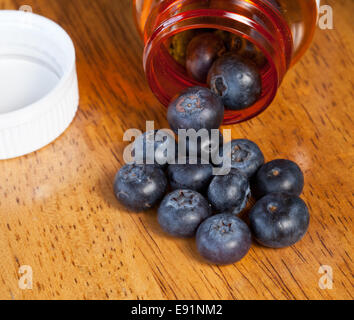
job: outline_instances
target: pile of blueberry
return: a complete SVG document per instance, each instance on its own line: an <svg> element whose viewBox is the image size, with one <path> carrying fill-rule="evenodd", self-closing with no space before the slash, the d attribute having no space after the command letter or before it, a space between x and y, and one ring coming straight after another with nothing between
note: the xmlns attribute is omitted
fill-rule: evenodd
<svg viewBox="0 0 354 320"><path fill-rule="evenodd" d="M157 130L143 134L135 140L135 162L125 165L116 175L114 186L116 197L124 206L133 211L145 211L158 205L158 222L165 232L176 237L196 237L197 248L202 257L212 263L221 264L230 264L238 261L244 257L250 249L252 236L262 245L273 248L280 248L293 245L305 235L309 224L309 213L305 204L299 197L304 187L304 176L297 164L288 160L275 160L264 164L264 155L255 143L245 139L231 140L230 153L225 154L221 147L220 158L229 160L229 173L225 175L213 175L213 164L198 162L194 165L189 157L185 164L169 164L161 165L159 160L152 164L146 164L143 150L153 148L154 161L163 157L161 146L176 148L176 143L174 137L159 140L150 138L157 135ZM218 129L223 122L224 108L221 98L207 88L195 87L182 92L168 107L168 120L172 130L178 134L180 129ZM246 207L251 195L251 189L254 197L259 200L248 213L250 227L239 217ZM197 147L200 154L204 146L201 142ZM137 160L143 160L143 164L137 164ZM224 143L221 136L220 144Z"/></svg>
<svg viewBox="0 0 354 320"><path fill-rule="evenodd" d="M172 56L184 66L188 75L201 84L207 84L212 91L221 97L225 108L231 110L241 110L250 107L260 98L262 89L262 83L260 71L266 64L266 59L262 52L251 42L241 37L229 32L218 30L198 29L196 30L188 30L181 34L176 35L171 44L173 47L170 51Z"/></svg>

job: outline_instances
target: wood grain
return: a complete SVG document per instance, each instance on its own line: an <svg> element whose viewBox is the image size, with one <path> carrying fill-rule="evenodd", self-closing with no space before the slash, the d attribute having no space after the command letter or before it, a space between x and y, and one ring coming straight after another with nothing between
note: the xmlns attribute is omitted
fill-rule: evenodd
<svg viewBox="0 0 354 320"><path fill-rule="evenodd" d="M281 157L292 159L299 163L305 172L306 185L303 197L310 209L312 218L309 232L301 242L290 248L279 250L265 249L255 244L247 257L238 264L222 267L208 265L198 258L193 240L175 240L164 235L157 224L155 211L135 215L129 214L116 202L112 190L112 182L115 174L122 164L122 152L126 145L122 139L124 131L129 128L145 129L145 120L155 120L156 126L167 127L164 107L155 99L146 82L142 66L142 44L136 31L131 13L131 0L98 0L26 0L35 12L46 16L60 23L73 38L76 46L81 98L80 109L71 127L54 143L39 151L21 158L0 162L0 298L5 299L353 299L353 155L353 32L351 15L354 10L354 2L349 0L327 0L334 7L335 30L317 30L314 43L303 59L289 72L272 106L258 118L232 127L233 138L246 137L255 141L261 146L268 160ZM18 284L20 265L30 265L33 270L33 290L20 290ZM333 290L321 290L317 284L321 276L318 272L320 265L330 265L333 269ZM13 0L0 0L0 9L18 9L24 2Z"/></svg>

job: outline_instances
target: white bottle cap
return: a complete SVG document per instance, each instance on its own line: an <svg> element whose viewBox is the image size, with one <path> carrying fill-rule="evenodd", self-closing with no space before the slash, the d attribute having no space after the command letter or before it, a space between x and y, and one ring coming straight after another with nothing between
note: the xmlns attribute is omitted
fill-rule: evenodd
<svg viewBox="0 0 354 320"><path fill-rule="evenodd" d="M59 25L48 19L29 12L0 10L0 159L8 159L28 154L45 146L62 134L72 121L77 111L79 99L74 46L72 41L68 35Z"/></svg>

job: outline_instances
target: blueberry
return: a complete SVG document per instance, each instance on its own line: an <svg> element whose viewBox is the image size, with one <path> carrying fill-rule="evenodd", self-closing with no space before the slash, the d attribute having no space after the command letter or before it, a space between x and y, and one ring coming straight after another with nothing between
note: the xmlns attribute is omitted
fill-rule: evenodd
<svg viewBox="0 0 354 320"><path fill-rule="evenodd" d="M281 11L281 6L279 2L277 1L279 0L269 0L269 1L277 10Z"/></svg>
<svg viewBox="0 0 354 320"><path fill-rule="evenodd" d="M165 167L169 163L173 162L175 158L176 151L177 147L176 142L174 137L166 131L162 130L153 130L144 133L135 139L133 146L134 161L140 164L156 164Z"/></svg>
<svg viewBox="0 0 354 320"><path fill-rule="evenodd" d="M208 197L209 201L212 205L215 210L221 212L226 211L230 211L236 215L240 213L246 206L250 195L250 188L248 180L246 176L237 169L232 168L229 174L223 175L215 176L209 186L208 191Z"/></svg>
<svg viewBox="0 0 354 320"><path fill-rule="evenodd" d="M280 159L274 160L263 165L256 174L254 184L255 194L257 197L261 197L267 194L275 192L287 192L299 196L302 192L304 185L304 176L301 170L297 164L289 160Z"/></svg>
<svg viewBox="0 0 354 320"><path fill-rule="evenodd" d="M260 49L251 42L244 38L236 34L230 32L222 31L218 30L216 33L223 39L226 45L227 50L232 53L238 54L238 55L251 60L256 64L259 69L263 68L267 61L264 55Z"/></svg>
<svg viewBox="0 0 354 320"><path fill-rule="evenodd" d="M259 200L250 212L249 218L250 220L251 229L257 241L262 245L273 248L281 248L291 246L303 238L308 229L310 219L308 209L303 200L296 196L285 193L272 193Z"/></svg>
<svg viewBox="0 0 354 320"><path fill-rule="evenodd" d="M253 60L251 61L257 65L258 69L260 69L265 66L265 65L267 61L262 51L251 42L243 38L242 42L242 46L237 52L237 54L248 60Z"/></svg>
<svg viewBox="0 0 354 320"><path fill-rule="evenodd" d="M216 60L209 72L208 79L208 83L212 91L220 96L226 108L233 110L241 110L249 107L255 103L260 98L262 89L262 83L260 73L256 65L250 60L242 57L236 54L227 54Z"/></svg>
<svg viewBox="0 0 354 320"><path fill-rule="evenodd" d="M167 118L171 128L178 135L178 129L194 129L197 131L201 129L218 129L223 122L224 112L224 107L219 97L206 88L200 87L192 87L182 92L175 100L171 102L168 108Z"/></svg>
<svg viewBox="0 0 354 320"><path fill-rule="evenodd" d="M214 61L223 54L225 53L226 49L223 40L214 33L205 33L197 36L190 42L187 49L186 64L187 73L196 80L202 83L206 82L208 73Z"/></svg>
<svg viewBox="0 0 354 320"><path fill-rule="evenodd" d="M221 153L221 157L225 158L224 162L230 163L231 167L237 169L243 173L250 179L264 163L264 156L258 146L253 142L249 140L245 139L237 139L230 142L231 146L231 151L223 155L223 149L220 149ZM226 150L230 150L227 147Z"/></svg>
<svg viewBox="0 0 354 320"><path fill-rule="evenodd" d="M129 209L135 211L140 211L147 210L155 206L163 197L166 191L168 185L166 176L162 170L156 166L152 165L140 165L133 163L124 166L120 169L116 176L114 184L114 191L116 196L120 203L121 203Z"/></svg>
<svg viewBox="0 0 354 320"><path fill-rule="evenodd" d="M173 236L180 237L193 237L200 223L210 216L211 212L208 202L202 195L195 191L183 189L179 189L174 191L166 196L161 203L158 212L158 220L160 225L165 232Z"/></svg>
<svg viewBox="0 0 354 320"><path fill-rule="evenodd" d="M240 261L248 252L251 246L251 233L246 223L237 217L229 214L219 214L209 218L202 223L198 229L196 237L197 248L202 257L212 263L219 264L231 264Z"/></svg>
<svg viewBox="0 0 354 320"><path fill-rule="evenodd" d="M190 164L187 158L186 164L175 164L169 165L168 169L168 173L170 184L173 189L187 189L194 190L200 192L206 191L212 178L213 168L211 164L201 164L198 160L197 164Z"/></svg>
<svg viewBox="0 0 354 320"><path fill-rule="evenodd" d="M169 48L168 46L168 50L173 59L182 66L185 67L186 61L186 54L188 45L193 38L197 35L201 33L203 31L200 29L190 29L182 32L180 32L176 34L171 38L171 42Z"/></svg>

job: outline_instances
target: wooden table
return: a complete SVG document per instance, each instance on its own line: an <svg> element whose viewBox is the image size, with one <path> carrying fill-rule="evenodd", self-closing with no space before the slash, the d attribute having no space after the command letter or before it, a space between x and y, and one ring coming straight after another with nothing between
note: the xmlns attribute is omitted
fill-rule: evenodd
<svg viewBox="0 0 354 320"><path fill-rule="evenodd" d="M354 2L349 0L327 0L334 9L334 30L318 30L313 45L306 55L288 74L273 105L264 113L251 121L232 126L233 138L246 137L255 141L261 146L268 160L281 157L292 159L299 163L305 172L306 184L303 196L311 211L310 230L301 242L290 248L279 250L265 249L255 244L246 258L237 264L223 267L208 265L197 256L194 240L175 240L164 235L157 224L155 211L139 214L129 214L116 202L112 189L114 175L123 164L122 153L126 144L122 139L124 131L129 128L145 129L145 120L155 120L155 124L161 128L167 127L165 108L155 98L147 85L142 67L142 45L133 23L130 0L26 0L35 12L46 16L60 23L73 38L76 46L81 98L80 109L72 125L60 138L42 150L21 158L0 162L0 298L7 299L352 299L354 295L353 284L353 151L353 34L351 14L354 10ZM33 273L33 290L20 290L18 283L20 277L19 268L24 265L31 266ZM320 290L318 283L321 275L318 270L324 264L333 269L333 289ZM0 9L17 9L23 2L15 0L0 0Z"/></svg>

